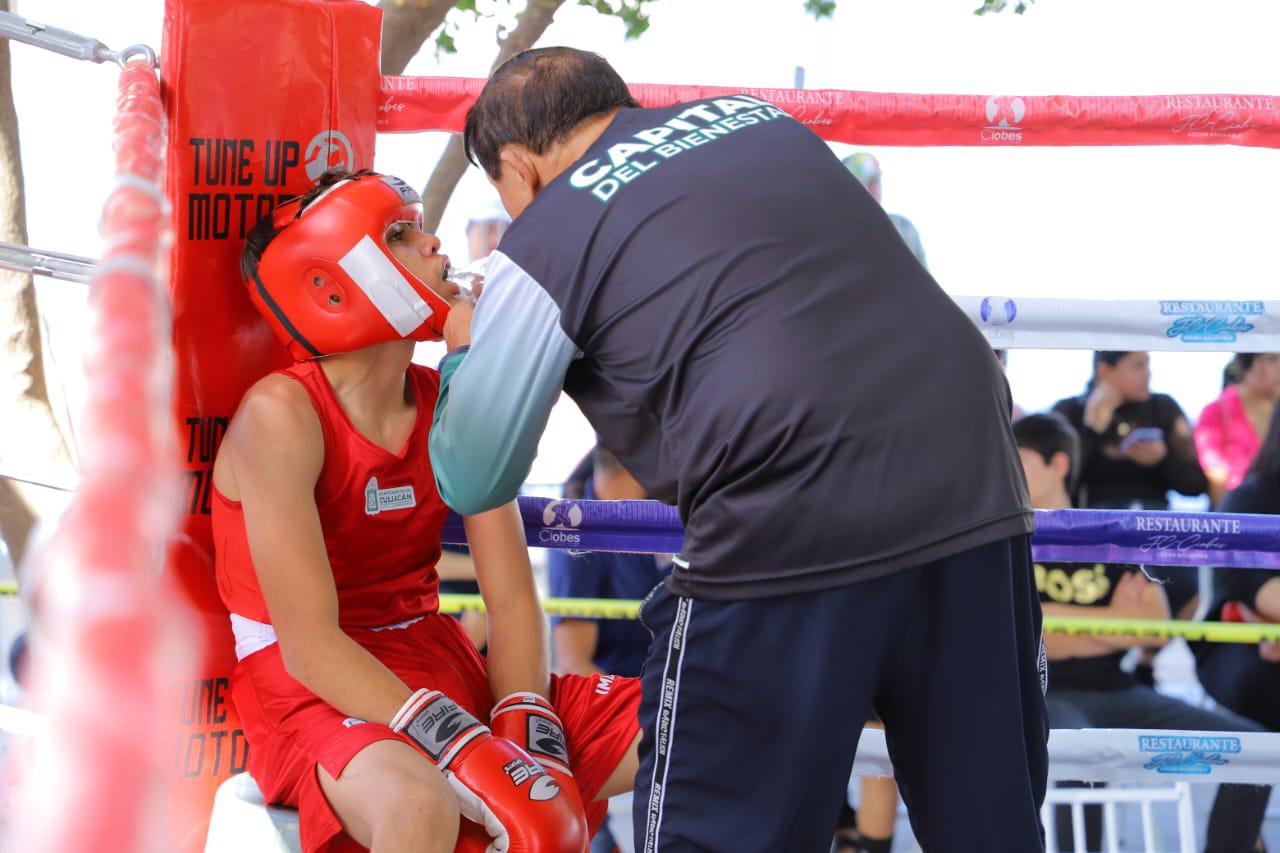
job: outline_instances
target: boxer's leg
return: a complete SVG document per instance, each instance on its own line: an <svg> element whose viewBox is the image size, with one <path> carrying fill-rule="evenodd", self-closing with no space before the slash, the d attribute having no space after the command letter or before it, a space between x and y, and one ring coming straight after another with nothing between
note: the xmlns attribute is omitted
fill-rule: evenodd
<svg viewBox="0 0 1280 853"><path fill-rule="evenodd" d="M425 853L452 853L459 833L459 815L456 798L441 772L412 747L400 740L380 740L366 747L351 758L336 780L322 765L316 769L321 791L345 831L361 845L380 851L421 851Z"/></svg>

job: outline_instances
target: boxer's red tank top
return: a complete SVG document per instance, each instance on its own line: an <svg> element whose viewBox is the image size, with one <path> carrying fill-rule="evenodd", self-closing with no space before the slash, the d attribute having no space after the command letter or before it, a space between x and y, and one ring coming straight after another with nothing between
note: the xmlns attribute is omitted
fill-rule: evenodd
<svg viewBox="0 0 1280 853"><path fill-rule="evenodd" d="M418 412L415 426L401 453L393 453L365 438L348 419L319 363L310 360L279 372L299 382L308 393L323 430L324 462L314 493L338 596L340 624L344 627L382 627L438 610L438 579L435 569L440 553L440 533L447 511L437 492L428 454L428 435L439 386L438 372L413 364L408 372ZM270 622L249 552L242 505L215 491L212 517L217 582L222 599L231 612L258 622Z"/></svg>

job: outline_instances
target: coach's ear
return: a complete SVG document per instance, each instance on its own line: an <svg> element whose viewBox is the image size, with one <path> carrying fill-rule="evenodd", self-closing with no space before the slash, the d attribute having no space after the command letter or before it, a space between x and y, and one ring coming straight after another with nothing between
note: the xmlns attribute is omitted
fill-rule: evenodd
<svg viewBox="0 0 1280 853"><path fill-rule="evenodd" d="M508 144L499 151L500 173L496 180L491 179L508 214L514 219L529 205L544 184L538 169L535 155L526 147L516 144Z"/></svg>

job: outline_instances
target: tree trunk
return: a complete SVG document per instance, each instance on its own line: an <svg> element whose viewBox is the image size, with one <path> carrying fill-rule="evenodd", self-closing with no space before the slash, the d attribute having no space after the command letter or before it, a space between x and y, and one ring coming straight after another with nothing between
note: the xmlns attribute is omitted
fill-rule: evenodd
<svg viewBox="0 0 1280 853"><path fill-rule="evenodd" d="M41 490L3 478L8 473L44 482L67 482L72 468L66 446L51 407L43 362L35 290L31 275L0 269L0 404L4 413L0 420L0 534L7 542L16 564L20 559L44 497ZM27 244L24 191L16 111L14 106L8 40L0 43L0 241ZM9 11L10 0L0 0L0 11Z"/></svg>
<svg viewBox="0 0 1280 853"><path fill-rule="evenodd" d="M450 139L423 192L424 229L432 233L438 226L450 198L467 167L461 136L455 134ZM566 0L528 0L515 28L499 41L500 50L491 68L491 73L509 58L533 46L552 23L554 15Z"/></svg>
<svg viewBox="0 0 1280 853"><path fill-rule="evenodd" d="M417 54L423 44L443 22L449 10L456 5L457 0L381 0L378 5L384 12L382 31L381 70L383 75L398 75L402 73L411 59Z"/></svg>

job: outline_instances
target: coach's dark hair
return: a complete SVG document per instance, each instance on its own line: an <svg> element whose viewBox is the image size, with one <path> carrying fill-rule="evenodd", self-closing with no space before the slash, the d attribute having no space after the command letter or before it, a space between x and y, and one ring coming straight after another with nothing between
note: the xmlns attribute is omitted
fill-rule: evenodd
<svg viewBox="0 0 1280 853"><path fill-rule="evenodd" d="M1057 453L1065 453L1069 463L1065 486L1069 492L1074 488L1081 452L1078 433L1066 419L1057 413L1028 414L1013 423L1013 433L1017 447L1035 451L1048 465Z"/></svg>
<svg viewBox="0 0 1280 853"><path fill-rule="evenodd" d="M500 174L499 152L507 144L520 144L539 155L545 153L552 144L563 139L584 120L624 107L638 107L623 80L604 58L592 52L566 47L550 47L527 50L509 59L494 72L466 117L463 138L466 158L496 180Z"/></svg>
<svg viewBox="0 0 1280 853"><path fill-rule="evenodd" d="M241 270L243 278L247 281L252 279L267 247L279 232L274 223L274 211L260 218L248 234L241 258ZM300 199L299 214L303 211L328 188L340 181L377 173L369 169L355 171L329 170L322 175L314 188L303 194L285 200L280 206Z"/></svg>

